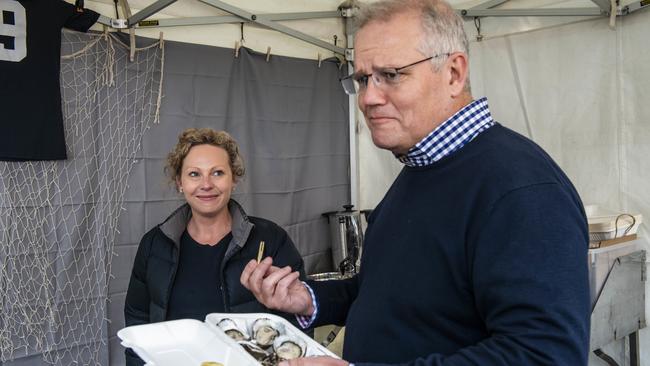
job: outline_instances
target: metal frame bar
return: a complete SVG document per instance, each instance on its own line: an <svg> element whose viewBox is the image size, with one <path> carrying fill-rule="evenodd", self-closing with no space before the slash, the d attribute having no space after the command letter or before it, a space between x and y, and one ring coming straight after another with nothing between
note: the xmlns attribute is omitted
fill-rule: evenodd
<svg viewBox="0 0 650 366"><path fill-rule="evenodd" d="M226 15L222 16L191 17L187 18L171 18L159 19L142 22L138 22L137 26L141 27L154 26L158 27L179 26L224 24L245 22L247 23L252 21L249 19L244 19L238 16L232 15ZM329 11L325 12L312 12L290 13L279 13L258 15L258 19L263 19L271 21L299 20L306 19L329 18L339 17L341 12L335 11Z"/></svg>
<svg viewBox="0 0 650 366"><path fill-rule="evenodd" d="M360 188L359 157L358 139L356 113L357 109L357 95L348 95L348 106L349 110L348 114L349 152L350 174L350 204L354 205L359 210L364 208L360 206ZM347 66L348 75L355 73L354 72L354 67L352 63L348 61Z"/></svg>
<svg viewBox="0 0 650 366"><path fill-rule="evenodd" d="M329 18L336 18L341 17L341 11L318 11L316 12L307 12L285 13L275 13L263 14L257 15L258 19L264 19L272 21L300 20L306 19Z"/></svg>
<svg viewBox="0 0 650 366"><path fill-rule="evenodd" d="M131 18L132 14L130 8L130 4L129 6L128 0L118 0L118 2L124 13L125 17L127 20L127 25L128 23L128 19Z"/></svg>
<svg viewBox="0 0 650 366"><path fill-rule="evenodd" d="M459 11L462 16L469 17L504 17L527 16L601 16L605 14L600 8L593 7L595 8L562 8L518 9L476 9L472 8L468 9L460 9Z"/></svg>
<svg viewBox="0 0 650 366"><path fill-rule="evenodd" d="M610 4L609 0L590 0L598 7L590 8L550 8L528 9L492 9L507 2L510 0L488 0L468 9L460 9L458 10L461 15L467 17L485 17L489 16L496 17L523 16L589 16L610 15Z"/></svg>
<svg viewBox="0 0 650 366"><path fill-rule="evenodd" d="M650 6L650 1L646 0L642 0L640 1L636 1L625 6L616 13L619 15L627 15L635 11L639 10L648 6Z"/></svg>
<svg viewBox="0 0 650 366"><path fill-rule="evenodd" d="M637 366L641 365L640 359L639 344L639 332L637 331L629 335L628 338L629 344L629 348L630 366Z"/></svg>
<svg viewBox="0 0 650 366"><path fill-rule="evenodd" d="M333 45L314 37L267 19L231 5L218 0L199 0L199 1L247 20L265 27L291 36L341 55L345 55L345 49Z"/></svg>
<svg viewBox="0 0 650 366"><path fill-rule="evenodd" d="M107 26L111 26L112 28L112 18L110 18L106 16L100 14L100 15L97 21L99 23Z"/></svg>
<svg viewBox="0 0 650 366"><path fill-rule="evenodd" d="M360 165L359 156L359 137L357 125L357 94L352 95L348 95L348 108L349 148L350 154L349 158L350 166L350 202L359 209L364 209L368 207L361 207L360 196L360 192L361 184L359 167ZM352 17L353 13L351 7L341 7L341 13L344 19L344 25L347 47L345 57L347 61L347 72L349 76L354 73L354 51L353 46L354 42L353 21Z"/></svg>
<svg viewBox="0 0 650 366"><path fill-rule="evenodd" d="M607 14L610 14L612 9L611 8L611 4L609 0L590 0L594 3L604 12Z"/></svg>
<svg viewBox="0 0 650 366"><path fill-rule="evenodd" d="M509 1L510 0L489 0L475 6L470 9L477 9L475 10L482 9L489 9L497 6Z"/></svg>
<svg viewBox="0 0 650 366"><path fill-rule="evenodd" d="M144 19L158 12L172 4L178 0L158 0L141 10L137 13L133 15L128 17L127 23L129 27L130 27Z"/></svg>

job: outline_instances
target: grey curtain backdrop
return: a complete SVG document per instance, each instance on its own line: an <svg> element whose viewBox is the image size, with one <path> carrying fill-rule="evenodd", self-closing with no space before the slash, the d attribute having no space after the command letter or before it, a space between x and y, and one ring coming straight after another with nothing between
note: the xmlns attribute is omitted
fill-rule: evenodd
<svg viewBox="0 0 650 366"><path fill-rule="evenodd" d="M109 317L110 355L111 365L123 365L123 350L115 334L123 325L123 305L133 259L142 234L160 222L184 201L162 175L166 156L176 142L180 131L190 127L208 127L225 130L236 138L241 148L247 171L234 196L251 215L269 218L286 229L304 258L308 274L332 270L330 240L327 222L322 213L341 209L350 200L348 114L348 101L338 80L342 72L335 60L325 60L319 69L317 61L271 55L267 63L265 54L258 54L242 48L237 59L232 49L165 42L164 84L160 124L153 125L145 135L142 150L131 174L116 241L116 248L110 292Z"/></svg>

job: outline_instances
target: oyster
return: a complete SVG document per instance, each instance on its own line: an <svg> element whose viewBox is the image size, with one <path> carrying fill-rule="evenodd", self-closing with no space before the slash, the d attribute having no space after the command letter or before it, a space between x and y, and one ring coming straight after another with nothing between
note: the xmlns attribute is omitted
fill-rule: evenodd
<svg viewBox="0 0 650 366"><path fill-rule="evenodd" d="M268 347L272 345L274 341L280 334L284 329L281 323L272 320L267 318L261 318L254 321L252 325L252 330L253 338L257 344L261 347Z"/></svg>
<svg viewBox="0 0 650 366"><path fill-rule="evenodd" d="M306 349L306 343L300 338L288 335L284 335L279 337L274 341L273 346L275 352L280 360L288 360L301 357L305 355Z"/></svg>
<svg viewBox="0 0 650 366"><path fill-rule="evenodd" d="M276 353L270 353L268 356L258 361L263 365L261 366L275 366L277 365L279 361L278 357Z"/></svg>
<svg viewBox="0 0 650 366"><path fill-rule="evenodd" d="M225 334L237 342L247 340L249 339L248 335L241 329L237 325L233 320L228 318L224 318L217 323L217 326L223 330Z"/></svg>
<svg viewBox="0 0 650 366"><path fill-rule="evenodd" d="M232 329L225 331L226 336L227 335L234 340L238 342L240 341L244 341L248 339L242 332L236 329Z"/></svg>
<svg viewBox="0 0 650 366"><path fill-rule="evenodd" d="M249 341L241 341L243 342L238 342L253 358L260 362L263 360L267 359L271 354L272 353L266 351L253 342Z"/></svg>

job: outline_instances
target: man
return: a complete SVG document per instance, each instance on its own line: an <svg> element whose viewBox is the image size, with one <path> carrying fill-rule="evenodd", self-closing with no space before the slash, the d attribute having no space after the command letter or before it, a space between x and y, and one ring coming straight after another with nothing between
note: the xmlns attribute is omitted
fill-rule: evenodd
<svg viewBox="0 0 650 366"><path fill-rule="evenodd" d="M432 0L383 0L360 10L355 43L355 74L342 81L347 92L356 94L376 146L391 151L406 165L370 217L359 275L347 280L302 284L290 269L273 267L271 257L258 264L251 260L239 280L266 306L294 313L310 325L346 323L343 360L322 357L293 360L290 365L400 364L423 365L587 365L590 311L587 262L588 236L586 219L579 196L565 174L538 145L493 121L485 98L473 100L468 82L468 47L461 20L445 2Z"/></svg>

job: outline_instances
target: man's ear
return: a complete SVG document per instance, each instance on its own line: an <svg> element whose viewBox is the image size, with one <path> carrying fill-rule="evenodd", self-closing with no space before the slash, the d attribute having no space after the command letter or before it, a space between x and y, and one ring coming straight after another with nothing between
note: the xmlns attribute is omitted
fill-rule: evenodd
<svg viewBox="0 0 650 366"><path fill-rule="evenodd" d="M450 55L448 61L447 60L450 74L449 83L450 89L452 93L452 97L456 97L462 95L465 91L465 84L466 86L469 70L468 59L466 54L461 52L455 52Z"/></svg>

